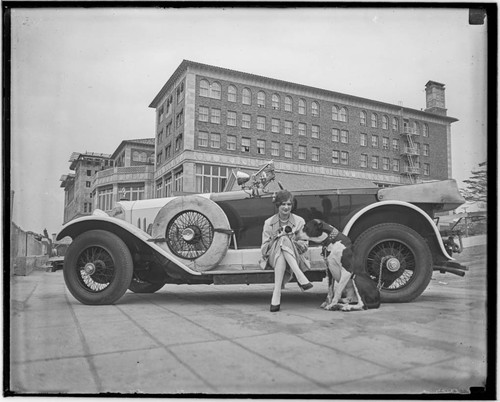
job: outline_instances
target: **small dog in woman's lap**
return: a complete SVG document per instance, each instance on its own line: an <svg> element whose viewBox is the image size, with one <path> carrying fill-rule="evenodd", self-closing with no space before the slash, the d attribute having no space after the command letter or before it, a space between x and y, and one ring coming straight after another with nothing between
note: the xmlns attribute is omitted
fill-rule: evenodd
<svg viewBox="0 0 500 402"><path fill-rule="evenodd" d="M328 293L325 302L320 306L327 310L356 311L368 309L377 309L380 305L380 292L375 283L361 267L355 266L351 240L336 228L319 219L313 219L304 225L300 238L322 244L322 255L327 267L328 285Z"/></svg>

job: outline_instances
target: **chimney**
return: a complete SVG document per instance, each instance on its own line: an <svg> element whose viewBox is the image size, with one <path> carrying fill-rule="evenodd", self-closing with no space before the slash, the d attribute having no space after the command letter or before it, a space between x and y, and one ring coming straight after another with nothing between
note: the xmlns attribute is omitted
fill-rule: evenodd
<svg viewBox="0 0 500 402"><path fill-rule="evenodd" d="M426 94L426 107L425 111L427 112L445 116L447 115L447 110L445 107L445 85L434 81L428 81L425 86Z"/></svg>

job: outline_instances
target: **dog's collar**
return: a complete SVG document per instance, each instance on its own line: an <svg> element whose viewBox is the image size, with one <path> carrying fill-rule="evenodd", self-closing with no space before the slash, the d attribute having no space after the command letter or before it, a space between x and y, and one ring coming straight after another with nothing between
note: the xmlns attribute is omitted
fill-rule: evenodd
<svg viewBox="0 0 500 402"><path fill-rule="evenodd" d="M325 240L321 243L322 249L321 255L325 258L329 256L329 252L326 248L331 244L335 242L340 232L340 231L335 228L334 227L332 231Z"/></svg>
<svg viewBox="0 0 500 402"><path fill-rule="evenodd" d="M338 235L339 235L340 231L335 228L333 228L333 229L328 236L321 244L323 247L327 247L328 245L333 243L335 242Z"/></svg>

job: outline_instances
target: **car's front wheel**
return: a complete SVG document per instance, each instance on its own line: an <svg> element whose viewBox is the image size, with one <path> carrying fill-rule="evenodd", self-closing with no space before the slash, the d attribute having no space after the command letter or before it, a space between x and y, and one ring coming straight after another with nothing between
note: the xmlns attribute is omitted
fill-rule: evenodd
<svg viewBox="0 0 500 402"><path fill-rule="evenodd" d="M354 250L356 261L364 266L365 270L372 279L380 287L381 302L408 302L420 296L430 282L432 275L432 256L429 248L423 237L411 228L400 224L392 223L386 223L377 225L363 232L356 240L354 244Z"/></svg>
<svg viewBox="0 0 500 402"><path fill-rule="evenodd" d="M131 283L133 272L133 261L129 250L125 243L115 234L101 230L91 230L76 237L69 247L64 260L64 277L66 285L73 296L83 304L96 305L112 304L122 297Z"/></svg>

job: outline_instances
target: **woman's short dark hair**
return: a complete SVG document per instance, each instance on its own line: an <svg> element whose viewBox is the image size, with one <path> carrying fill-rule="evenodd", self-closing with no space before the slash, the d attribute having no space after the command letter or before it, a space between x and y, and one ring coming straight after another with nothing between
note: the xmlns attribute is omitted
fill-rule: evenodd
<svg viewBox="0 0 500 402"><path fill-rule="evenodd" d="M289 200L293 202L294 197L293 197L292 193L287 190L281 190L277 192L275 196L274 202L277 207L281 206L282 203L287 201Z"/></svg>

